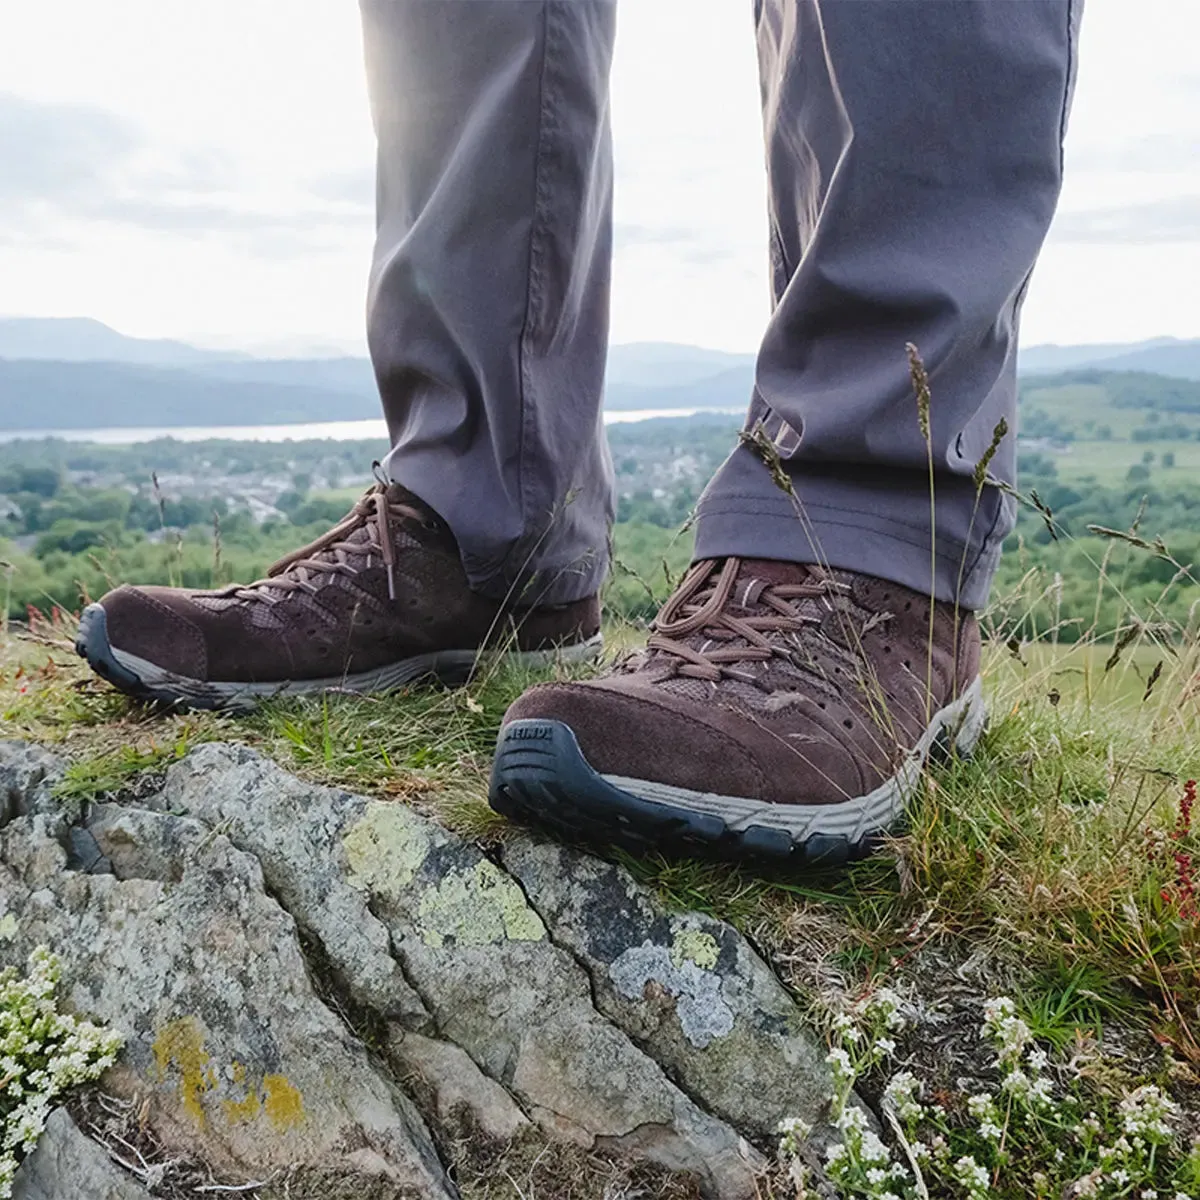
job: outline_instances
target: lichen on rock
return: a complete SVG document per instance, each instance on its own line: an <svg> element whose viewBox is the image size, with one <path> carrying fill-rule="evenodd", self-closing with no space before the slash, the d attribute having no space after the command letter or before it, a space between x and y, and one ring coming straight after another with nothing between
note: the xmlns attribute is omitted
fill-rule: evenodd
<svg viewBox="0 0 1200 1200"><path fill-rule="evenodd" d="M472 868L451 870L423 893L417 911L421 939L430 947L441 947L449 941L462 946L481 946L509 939L517 941L538 941L545 937L544 925L527 903L519 886L488 860L479 860Z"/></svg>
<svg viewBox="0 0 1200 1200"><path fill-rule="evenodd" d="M370 802L363 816L344 834L341 842L349 872L349 882L367 891L391 898L401 894L409 887L433 845L426 824L409 811L396 803Z"/></svg>
<svg viewBox="0 0 1200 1200"><path fill-rule="evenodd" d="M771 1137L779 1114L819 1117L830 1087L818 1047L775 977L733 929L699 914L667 914L619 867L520 835L505 843L500 862L413 809L302 781L245 747L206 744L170 767L160 788L128 800L63 811L52 804L54 764L30 749L0 746L0 789L7 824L0 831L0 921L6 953L44 941L62 956L72 1005L119 1027L127 1048L104 1085L118 1095L146 1097L154 1137L218 1174L238 1180L284 1170L323 1189L331 1179L354 1180L354 1195L448 1200L455 1193L437 1149L452 1151L464 1122L498 1145L539 1139L695 1177L713 1200L749 1200L763 1159L742 1135Z"/></svg>

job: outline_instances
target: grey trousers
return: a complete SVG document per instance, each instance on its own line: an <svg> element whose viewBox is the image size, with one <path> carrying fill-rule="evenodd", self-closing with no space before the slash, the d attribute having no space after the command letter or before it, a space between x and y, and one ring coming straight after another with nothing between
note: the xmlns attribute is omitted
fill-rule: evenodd
<svg viewBox="0 0 1200 1200"><path fill-rule="evenodd" d="M1016 339L1020 306L1060 192L1062 139L1072 87L1080 0L755 0L769 196L772 311L762 342L747 425L762 423L780 453L796 495L780 490L755 450L736 447L701 497L696 530L697 557L767 557L863 571L975 608L983 604L1015 503L996 486L977 487L974 474L1002 417L1009 427L989 467L1005 483L1015 482ZM369 341L393 445L388 468L449 521L473 586L495 596L519 588L542 602L566 602L595 592L608 569L613 477L600 416L607 334L612 227L612 166L607 87L615 23L615 0L362 0L369 85L378 140L378 232L369 292ZM928 443L920 425L905 353L908 341L920 347L933 396ZM929 453L934 475L934 517L930 516Z"/></svg>

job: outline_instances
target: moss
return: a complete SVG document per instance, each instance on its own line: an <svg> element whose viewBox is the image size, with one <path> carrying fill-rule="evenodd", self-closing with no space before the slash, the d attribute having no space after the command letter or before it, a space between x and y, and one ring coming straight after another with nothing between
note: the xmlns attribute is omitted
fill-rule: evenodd
<svg viewBox="0 0 1200 1200"><path fill-rule="evenodd" d="M487 860L480 860L473 869L454 870L447 873L437 885L429 888L422 897L417 916L422 939L427 945L437 948L449 941L456 945L486 945L506 940L537 941L545 938L545 929L539 917L529 906L521 889L512 879Z"/></svg>

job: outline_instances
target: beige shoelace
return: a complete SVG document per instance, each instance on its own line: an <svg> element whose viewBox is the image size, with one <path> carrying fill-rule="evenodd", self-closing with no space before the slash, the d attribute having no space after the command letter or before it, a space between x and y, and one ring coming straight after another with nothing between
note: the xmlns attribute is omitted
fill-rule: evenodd
<svg viewBox="0 0 1200 1200"><path fill-rule="evenodd" d="M424 523L427 516L413 506L388 499L388 484L379 481L358 500L348 516L318 539L279 560L269 570L265 578L232 590L231 594L240 600L274 602L282 597L273 597L270 592L317 591L319 576L334 574L355 575L359 569L351 561L378 553L387 571L389 598L395 600L395 549L392 530L392 519L411 519ZM365 527L370 538L366 542L345 540L352 534Z"/></svg>
<svg viewBox="0 0 1200 1200"><path fill-rule="evenodd" d="M754 673L737 669L739 664L793 658L793 651L766 635L796 632L822 622L819 617L797 611L793 601L845 593L850 590L818 567L808 567L809 578L799 584L775 584L754 577L739 582L742 559L730 557L719 567L713 559L694 564L656 619L646 648L675 658L673 674L716 682L725 677L756 685L761 682ZM760 604L772 611L742 617L733 615L727 610L732 604L746 609ZM702 632L706 640L703 652L680 640ZM743 644L709 647L709 643L736 642Z"/></svg>

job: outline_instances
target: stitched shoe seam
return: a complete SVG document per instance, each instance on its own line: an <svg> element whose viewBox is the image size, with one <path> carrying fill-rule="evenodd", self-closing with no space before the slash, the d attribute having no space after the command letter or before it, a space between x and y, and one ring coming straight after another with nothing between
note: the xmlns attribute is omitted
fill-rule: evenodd
<svg viewBox="0 0 1200 1200"><path fill-rule="evenodd" d="M198 652L200 667L199 677L207 680L208 670L208 657L207 646L202 631L195 625L169 607L139 588L131 587L129 592L169 619L172 624L182 629Z"/></svg>
<svg viewBox="0 0 1200 1200"><path fill-rule="evenodd" d="M684 723L700 725L720 743L728 746L749 770L755 781L755 788L760 792L765 790L767 776L751 754L727 734L701 718L681 713L661 703L624 691L619 691L604 687L590 687L586 685L543 684L535 687L528 695L545 695L552 693L562 696L592 695L599 692L607 696L614 696L623 704L631 702L642 709L665 713L670 718L676 718ZM570 725L570 720L564 720L564 724ZM547 719L560 719L555 716Z"/></svg>

